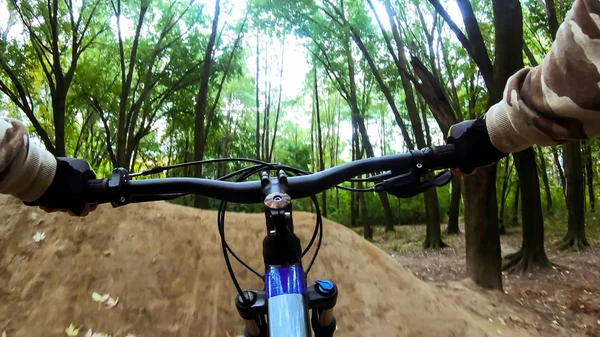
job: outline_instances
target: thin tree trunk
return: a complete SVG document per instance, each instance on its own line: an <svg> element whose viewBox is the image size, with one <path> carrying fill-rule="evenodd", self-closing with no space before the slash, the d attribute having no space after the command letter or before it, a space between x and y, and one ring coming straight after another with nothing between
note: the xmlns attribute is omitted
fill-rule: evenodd
<svg viewBox="0 0 600 337"><path fill-rule="evenodd" d="M358 203L357 192L350 192L351 196L351 225L354 229L358 225L357 221L358 207L357 201ZM354 117L352 117L352 161L357 160L359 151L358 146L358 140L357 131L355 125ZM355 189L355 183L351 181L351 187Z"/></svg>
<svg viewBox="0 0 600 337"><path fill-rule="evenodd" d="M318 88L317 69L315 65L314 76L314 93L315 107L317 130L317 136L319 156L319 170L322 171L325 169L324 156L323 151L324 153L323 145L321 124L320 111L319 92ZM321 195L322 213L323 217L327 217L326 191L323 191Z"/></svg>
<svg viewBox="0 0 600 337"><path fill-rule="evenodd" d="M517 182L516 187L515 193L513 201L513 212L512 223L515 227L519 225L518 220L518 214L520 203L519 201L521 192L520 183L521 182Z"/></svg>
<svg viewBox="0 0 600 337"><path fill-rule="evenodd" d="M313 105L313 109L311 117L311 127L310 131L311 139L311 171L316 172L316 170L317 172L315 156L316 158L315 151L315 142L314 138L315 128L315 121L316 123L315 113L314 102Z"/></svg>
<svg viewBox="0 0 600 337"><path fill-rule="evenodd" d="M54 94L52 98L53 114L53 118L55 131L55 156L60 157L66 156L65 135L65 112L66 108L65 104L67 92L67 88L63 88L63 83L58 82Z"/></svg>
<svg viewBox="0 0 600 337"><path fill-rule="evenodd" d="M447 234L460 234L459 224L460 204L461 199L460 178L455 176L452 180L451 195L450 206L449 210L448 223L446 230Z"/></svg>
<svg viewBox="0 0 600 337"><path fill-rule="evenodd" d="M505 205L509 190L509 186L510 176L512 173L512 163L509 156L507 156L504 163L504 173L502 186L500 211L499 213L498 220L500 224L500 233L503 234L505 233L504 222L504 213Z"/></svg>
<svg viewBox="0 0 600 337"><path fill-rule="evenodd" d="M447 247L447 246L441 239L441 230L440 225L439 207L436 190L433 188L424 192L424 199L426 203L426 215L427 223L426 232L426 237L423 243L423 249L435 249ZM438 224L435 226L428 224Z"/></svg>
<svg viewBox="0 0 600 337"><path fill-rule="evenodd" d="M256 62L255 85L255 92L256 114L256 124L255 143L256 159L261 160L260 145L260 108L259 91L260 87L259 76L260 72L259 63L260 49L258 29L257 27L256 38Z"/></svg>
<svg viewBox="0 0 600 337"><path fill-rule="evenodd" d="M586 177L590 207L590 211L595 213L595 194L593 184L594 174L592 156L590 141L585 141L587 142L583 142L583 146L585 155L585 165Z"/></svg>
<svg viewBox="0 0 600 337"><path fill-rule="evenodd" d="M397 57L397 66L405 95L405 102L411 124L418 148L424 148L427 144L425 139L419 111L416 104L416 100L412 86L409 78L404 70L408 68L408 64L404 49L404 43L395 24L395 13L391 5L390 1L385 1L385 5L389 21L392 27L393 37L396 45ZM430 192L424 193L424 202L427 221L426 237L423 244L424 248L438 248L447 246L442 241L441 234L437 193L436 189L431 189ZM409 141L405 143L409 146L412 145Z"/></svg>
<svg viewBox="0 0 600 337"><path fill-rule="evenodd" d="M519 178L522 195L522 220L523 228L521 249L516 253L506 257L509 261L502 269L514 272L524 273L531 271L550 267L551 264L546 255L544 248L544 224L542 214L542 207L539 192L539 181L535 158L536 156L534 148L531 147L523 151L513 154L515 164Z"/></svg>
<svg viewBox="0 0 600 337"><path fill-rule="evenodd" d="M204 156L204 151L206 144L205 140L206 138L205 132L207 131L210 120L205 121L209 107L207 100L208 96L209 82L213 61L213 53L217 32L218 23L220 12L220 0L216 0L215 9L211 33L205 54L200 85L196 99L195 110L194 108L195 117L194 140L194 161L202 160ZM197 195L194 201L194 206L200 208L208 208L208 198ZM202 177L202 165L196 165L195 168L194 176L199 178Z"/></svg>
<svg viewBox="0 0 600 337"><path fill-rule="evenodd" d="M549 182L545 157L543 152L543 148L538 148L539 157L538 155L541 174L544 186L546 201L547 211L548 215L553 213L552 197Z"/></svg>
<svg viewBox="0 0 600 337"><path fill-rule="evenodd" d="M568 230L566 235L563 239L561 249L574 249L578 250L586 248L589 244L585 236L585 215L584 210L585 196L583 176L583 168L581 155L580 142L576 141L563 144L563 158L565 166L565 171L567 191L567 201L566 199L568 214Z"/></svg>
<svg viewBox="0 0 600 337"><path fill-rule="evenodd" d="M559 27L559 24L557 16L555 3L554 0L545 0L545 8L549 26L548 27L553 40L555 40L557 31Z"/></svg>
<svg viewBox="0 0 600 337"><path fill-rule="evenodd" d="M561 187L566 198L566 181L565 174L560 161L559 158L558 149L557 151L556 147L552 147L553 161L554 167L557 169L560 180Z"/></svg>
<svg viewBox="0 0 600 337"><path fill-rule="evenodd" d="M341 109L338 103L337 106L337 121L335 142L335 146L334 165L337 165L337 162L339 155L340 131L340 121ZM340 209L339 189L335 188L336 198L336 209ZM338 100L337 96L336 98L336 102Z"/></svg>
<svg viewBox="0 0 600 337"><path fill-rule="evenodd" d="M275 123L273 133L272 141L268 159L269 162L272 161L276 138L280 114L281 106L282 95L283 75L283 68L284 64L283 60L284 60L285 43L282 43L281 59L279 75L279 84L278 101L277 106Z"/></svg>

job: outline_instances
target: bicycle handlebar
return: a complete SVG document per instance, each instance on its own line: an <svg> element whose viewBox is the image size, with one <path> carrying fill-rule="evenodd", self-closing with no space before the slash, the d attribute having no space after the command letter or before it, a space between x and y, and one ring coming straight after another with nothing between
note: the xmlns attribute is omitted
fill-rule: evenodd
<svg viewBox="0 0 600 337"><path fill-rule="evenodd" d="M116 169L111 179L92 180L88 182L86 198L89 203L103 203L124 204L128 201L135 202L170 199L185 194L192 193L236 203L262 203L264 199L260 181L234 182L200 178L163 178L139 180L128 180L125 170L120 171ZM305 176L296 176L287 178L287 193L293 199L308 197L321 192L359 175L377 172L388 171L404 173L416 167L422 170L433 170L457 167L457 161L453 144L426 148L422 150L413 150L408 153L363 159L348 163ZM160 197L153 199L152 195Z"/></svg>

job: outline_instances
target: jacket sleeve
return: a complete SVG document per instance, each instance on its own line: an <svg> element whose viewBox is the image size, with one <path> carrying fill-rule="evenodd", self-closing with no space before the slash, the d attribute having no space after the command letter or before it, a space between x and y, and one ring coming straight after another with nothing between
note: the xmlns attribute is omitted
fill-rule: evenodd
<svg viewBox="0 0 600 337"><path fill-rule="evenodd" d="M590 138L600 136L600 0L575 0L573 6L558 31L551 50L538 67L522 69L510 78L505 88L503 100L492 107L486 115L486 123L492 143L496 148L505 153L517 152L534 145L554 145L565 141Z"/></svg>
<svg viewBox="0 0 600 337"><path fill-rule="evenodd" d="M28 134L25 126L18 121L4 118L0 118L0 193L13 195L25 202L29 202L37 200L48 188L53 181L56 170L56 159L50 152L34 144L30 143Z"/></svg>

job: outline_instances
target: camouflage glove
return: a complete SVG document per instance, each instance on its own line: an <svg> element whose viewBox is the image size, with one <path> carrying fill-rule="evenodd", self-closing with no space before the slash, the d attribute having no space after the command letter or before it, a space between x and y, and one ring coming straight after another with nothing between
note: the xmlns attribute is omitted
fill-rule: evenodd
<svg viewBox="0 0 600 337"><path fill-rule="evenodd" d="M40 198L32 202L24 202L29 206L39 206L47 211L68 211L74 215L85 215L91 210L95 209L95 207L90 208L85 199L85 189L87 181L96 177L85 160L72 158L57 158L57 167L54 179L49 187Z"/></svg>
<svg viewBox="0 0 600 337"><path fill-rule="evenodd" d="M478 118L480 119L464 121L454 125L450 128L447 140L447 144L454 144L458 158L458 168L462 173L469 174L473 172L478 168L488 166L493 164L507 155L497 149L492 145L484 118Z"/></svg>

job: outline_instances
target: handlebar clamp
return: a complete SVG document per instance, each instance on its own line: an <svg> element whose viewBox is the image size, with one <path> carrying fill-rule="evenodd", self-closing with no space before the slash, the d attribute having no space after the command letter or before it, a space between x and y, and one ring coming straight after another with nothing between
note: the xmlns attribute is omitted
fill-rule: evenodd
<svg viewBox="0 0 600 337"><path fill-rule="evenodd" d="M129 179L129 172L124 168L120 167L115 169L107 183L107 190L111 195L115 196L111 202L114 207L122 206L128 203L130 198L125 189L126 189L127 183Z"/></svg>

